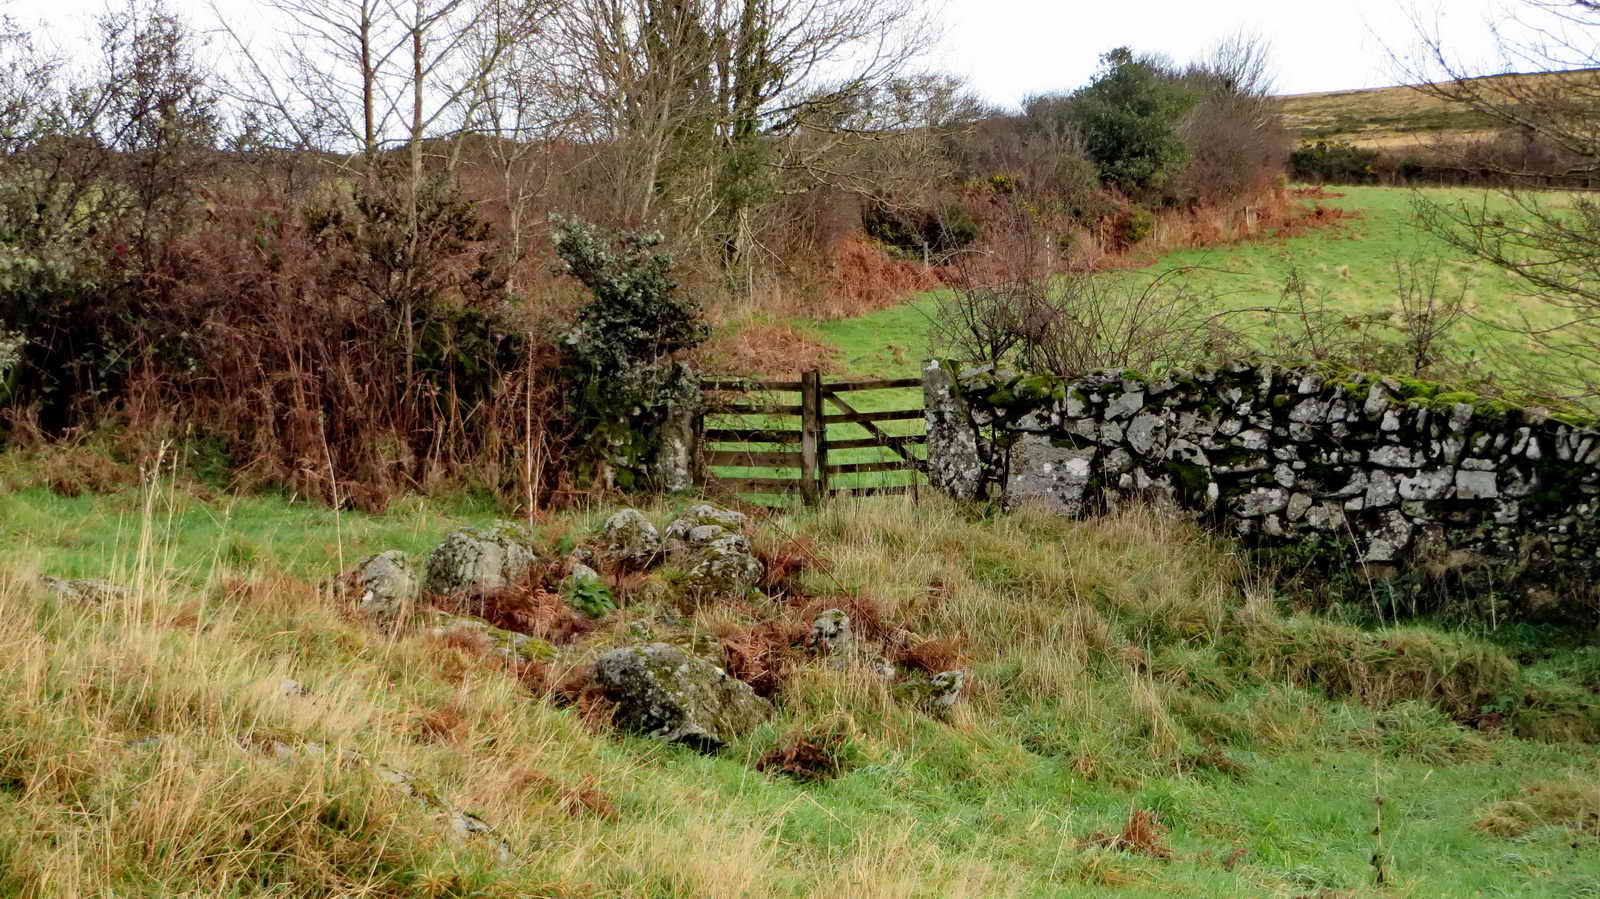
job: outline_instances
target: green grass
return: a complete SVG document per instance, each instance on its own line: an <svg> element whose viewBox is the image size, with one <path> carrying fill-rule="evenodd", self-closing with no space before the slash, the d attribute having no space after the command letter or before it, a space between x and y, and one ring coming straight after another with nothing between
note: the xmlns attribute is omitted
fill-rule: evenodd
<svg viewBox="0 0 1600 899"><path fill-rule="evenodd" d="M812 548L789 599L679 606L659 574L618 593L623 607L562 651L563 666L640 631L729 636L801 616L803 606L866 604L882 618L883 649L897 632L954 642L973 692L946 718L920 712L862 672L804 660L787 676L775 717L713 759L586 727L497 666L419 632L388 638L341 616L339 603L309 588L362 551L390 547L419 551L487 512L469 503L406 502L385 516L340 515L276 498L208 498L166 487L65 500L34 489L9 494L2 510L11 526L0 562L0 891L8 895L538 895L695 896L1301 896L1328 890L1355 896L1583 896L1600 889L1600 833L1578 813L1536 806L1537 791L1600 778L1594 745L1542 743L1456 725L1414 684L1483 678L1452 659L1505 656L1481 638L1416 627L1370 632L1278 609L1219 540L1143 510L1085 523L1031 514L985 518L938 499L839 501L819 511L788 510L755 527L755 545L768 555ZM318 740L411 772L499 829L520 856L502 866L481 843L444 839L439 822L354 768L239 747L265 734L289 744ZM792 733L824 727L845 734L849 770L831 782L803 784L755 772L752 762ZM137 599L96 609L64 605L31 585L32 573L139 576ZM1534 669L1503 661L1522 690L1586 682L1596 666L1578 651L1550 651ZM1117 835L1134 809L1152 810L1167 829L1164 859L1097 845L1095 834ZM545 554L560 534L583 535L608 511L596 508L543 521ZM289 676L314 690L311 699L285 698L271 687ZM570 803L578 787L602 796L614 815ZM1389 886L1374 886L1373 851L1385 855ZM444 737L417 724L442 717L460 725ZM217 550L234 538L255 545L247 558ZM646 508L659 524L672 510Z"/></svg>

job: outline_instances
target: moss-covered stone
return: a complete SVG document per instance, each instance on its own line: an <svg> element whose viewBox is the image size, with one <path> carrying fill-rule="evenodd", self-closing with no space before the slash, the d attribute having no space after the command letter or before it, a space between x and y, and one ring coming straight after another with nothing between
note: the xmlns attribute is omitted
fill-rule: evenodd
<svg viewBox="0 0 1600 899"><path fill-rule="evenodd" d="M484 651L510 662L518 663L551 661L556 655L555 647L547 641L529 635L501 629L475 617L447 612L437 609L428 609L420 613L423 628L430 636L475 642Z"/></svg>
<svg viewBox="0 0 1600 899"><path fill-rule="evenodd" d="M724 670L677 647L662 643L611 650L602 654L595 663L595 680L617 707L615 722L625 730L662 741L684 744L703 752L717 752L729 741L760 723L771 713L771 706L746 684L729 676Z"/></svg>
<svg viewBox="0 0 1600 899"><path fill-rule="evenodd" d="M508 522L500 522L487 528L459 530L449 535L427 556L424 589L431 593L481 593L505 588L523 576L539 560L532 547L533 537L523 526Z"/></svg>

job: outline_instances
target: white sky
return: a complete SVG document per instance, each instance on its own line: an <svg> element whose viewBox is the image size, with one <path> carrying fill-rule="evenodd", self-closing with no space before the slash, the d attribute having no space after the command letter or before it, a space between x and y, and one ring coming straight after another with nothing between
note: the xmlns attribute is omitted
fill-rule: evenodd
<svg viewBox="0 0 1600 899"><path fill-rule="evenodd" d="M935 64L969 78L980 93L993 102L1013 106L1030 93L1069 89L1084 84L1095 70L1100 53L1125 44L1141 52L1162 52L1182 62L1196 56L1220 38L1242 27L1264 35L1272 45L1279 93L1299 93L1394 84L1382 43L1408 44L1413 31L1402 10L1411 0L1056 0L946 0L946 34ZM106 8L106 0L0 0L1 8L35 31L66 47L87 30L94 14ZM1487 21L1503 0L1419 0L1456 40L1451 46L1469 56L1483 53ZM208 0L169 0L203 30L212 26ZM252 19L253 0L216 0L219 7L237 21Z"/></svg>

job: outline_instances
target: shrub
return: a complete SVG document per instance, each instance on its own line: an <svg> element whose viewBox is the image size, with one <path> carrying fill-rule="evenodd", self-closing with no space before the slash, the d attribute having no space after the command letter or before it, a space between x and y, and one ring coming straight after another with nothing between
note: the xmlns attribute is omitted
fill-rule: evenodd
<svg viewBox="0 0 1600 899"><path fill-rule="evenodd" d="M552 240L563 265L558 270L585 285L593 298L577 312L575 325L561 338L566 373L575 388L569 395L569 412L580 432L590 434L586 461L600 464L604 476L616 476L618 486L630 487L637 472L646 470L665 405L675 398L699 394L683 367L670 364L674 354L697 347L710 333L697 302L678 295L671 256L656 249L663 240L659 233L642 234L602 228L572 217L552 215Z"/></svg>
<svg viewBox="0 0 1600 899"><path fill-rule="evenodd" d="M1179 131L1184 119L1198 97L1154 59L1137 57L1124 46L1102 56L1102 68L1091 83L1073 94L1066 110L1067 119L1081 131L1088 157L1097 164L1103 181L1132 196L1162 192L1189 162L1189 151Z"/></svg>
<svg viewBox="0 0 1600 899"><path fill-rule="evenodd" d="M1131 247L1143 241L1153 233L1156 221L1153 213L1141 206L1133 206L1117 219L1115 230L1115 241L1119 247Z"/></svg>
<svg viewBox="0 0 1600 899"><path fill-rule="evenodd" d="M965 278L944 295L934 315L931 340L939 352L954 358L995 363L1012 362L1029 371L1075 377L1103 369L1131 369L1146 373L1216 361L1239 349L1241 336L1226 324L1228 313L1214 313L1216 299L1186 286L1180 269L1143 284L1115 275L1083 273L1054 278L1046 273L1021 273L999 284L976 283Z"/></svg>
<svg viewBox="0 0 1600 899"><path fill-rule="evenodd" d="M909 257L916 259L927 259L932 256L945 256L970 245L978 239L980 227L972 215L963 205L955 203L946 204L937 211L923 210L895 210L882 201L870 204L862 213L863 227L871 237Z"/></svg>
<svg viewBox="0 0 1600 899"><path fill-rule="evenodd" d="M1377 151L1363 149L1342 141L1318 141L1313 144L1303 145L1289 155L1291 177L1297 180L1321 183L1326 182L1353 184L1374 183L1377 179L1373 166L1379 155Z"/></svg>

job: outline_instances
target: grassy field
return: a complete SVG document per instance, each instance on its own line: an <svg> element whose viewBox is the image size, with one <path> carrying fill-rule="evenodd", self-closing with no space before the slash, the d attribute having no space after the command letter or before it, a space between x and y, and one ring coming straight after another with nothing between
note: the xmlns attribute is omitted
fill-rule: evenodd
<svg viewBox="0 0 1600 899"><path fill-rule="evenodd" d="M1513 366L1530 361L1535 351L1520 337L1495 328L1492 323L1514 324L1523 316L1540 325L1560 321L1553 311L1520 297L1516 280L1497 269L1454 258L1435 240L1412 226L1413 190L1378 187L1340 187L1334 196L1313 201L1354 215L1338 224L1285 237L1204 250L1167 253L1123 277L1145 281L1177 268L1192 269L1185 282L1216 297L1215 309L1285 308L1282 290L1290 265L1298 268L1312 295L1326 297L1328 309L1354 314L1394 309L1397 261L1440 258L1444 286L1466 286L1468 306L1477 320L1463 322L1455 339L1463 351L1475 351L1497 363ZM931 353L927 334L937 298L928 294L911 302L860 318L810 324L815 333L839 348L841 367L853 373L893 376L913 375ZM1232 320L1265 344L1273 330L1292 321L1287 317L1252 313ZM1495 195L1471 189L1424 189L1420 194L1444 202L1499 203Z"/></svg>
<svg viewBox="0 0 1600 899"><path fill-rule="evenodd" d="M266 498L226 499L166 482L67 499L34 485L0 495L7 531L0 564L0 894L20 896L318 895L401 896L1588 896L1600 890L1600 753L1570 736L1600 737L1600 654L1529 632L1484 638L1418 626L1366 629L1284 609L1223 542L1142 510L1087 524L1030 515L982 519L930 497L836 502L820 512L784 511L753 527L758 553L800 569L759 601L684 605L659 576L617 584L623 608L560 644L556 664L576 668L599 647L669 632L716 655L758 634L804 626L811 607L846 607L875 652L907 646L972 673L970 694L948 715L929 714L866 672L799 658L781 680L776 717L714 758L614 734L553 701L470 645L412 632L389 638L359 624L313 586L368 549L424 550L454 526L488 520L486 508L415 501L379 518ZM385 765L409 772L442 801L474 812L506 839L515 860L500 862L486 840L453 841L443 821L375 776ZM798 735L832 735L842 775L811 784L754 770L754 761ZM37 587L35 574L108 576L134 591L98 606L61 601ZM584 537L606 509L543 517L539 548L548 556ZM309 696L285 695L283 677L308 687Z"/></svg>
<svg viewBox="0 0 1600 899"><path fill-rule="evenodd" d="M1287 130L1298 141L1345 141L1368 148L1399 150L1421 146L1442 136L1477 136L1491 132L1497 124L1480 114L1424 94L1407 86L1289 95L1280 98L1282 116ZM1555 73L1532 75L1507 75L1484 79L1492 83L1509 79L1520 81L1535 79L1542 81L1592 77L1592 73Z"/></svg>

